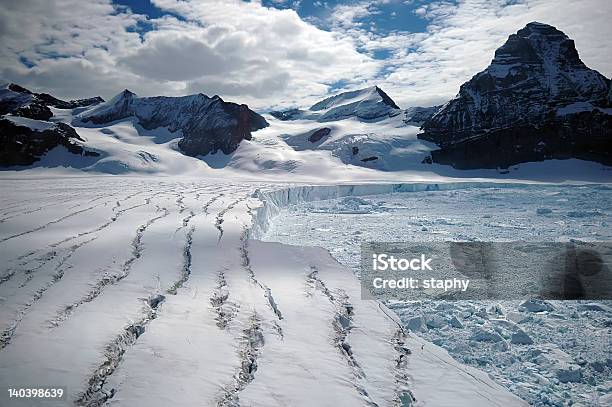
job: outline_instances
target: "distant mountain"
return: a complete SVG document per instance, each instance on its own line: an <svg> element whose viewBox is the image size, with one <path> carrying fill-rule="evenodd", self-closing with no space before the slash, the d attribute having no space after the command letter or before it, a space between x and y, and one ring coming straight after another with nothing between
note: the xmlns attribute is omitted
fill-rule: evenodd
<svg viewBox="0 0 612 407"><path fill-rule="evenodd" d="M62 100L45 93L35 93L18 85L11 83L0 87L0 166L30 165L41 159L47 153L58 146L62 146L70 153L83 156L96 157L100 154L86 149L81 145L84 141L71 126L65 123L51 122L53 115L50 107L61 109L73 109L103 102L102 98L97 97L93 98L67 101Z"/></svg>
<svg viewBox="0 0 612 407"><path fill-rule="evenodd" d="M508 38L507 42L495 52L495 57L487 68L462 85L457 96L446 104L423 125L420 138L435 142L441 149L433 152L429 161L451 165L459 169L508 167L517 163L550 159L578 158L612 165L612 93L610 80L594 70L588 68L580 59L573 41L562 32L549 25L533 22Z"/></svg>
<svg viewBox="0 0 612 407"><path fill-rule="evenodd" d="M109 101L98 105L81 113L74 124L86 124L103 125L133 117L139 125L148 130L165 127L172 132L181 131L182 137L177 146L187 155L197 156L220 151L226 154L233 152L242 140L251 140L251 132L268 126L266 120L246 106L224 101L218 96L209 97L203 94L178 97L139 97L128 90L124 90Z"/></svg>
<svg viewBox="0 0 612 407"><path fill-rule="evenodd" d="M65 101L45 93L35 93L14 83L10 83L3 86L0 90L0 115L7 114L38 120L49 120L53 115L49 107L61 109L73 109L79 107L89 106L105 101L100 97Z"/></svg>
<svg viewBox="0 0 612 407"><path fill-rule="evenodd" d="M426 107L410 107L404 110L404 123L414 125L421 125L432 117L443 105L436 105L438 106Z"/></svg>
<svg viewBox="0 0 612 407"><path fill-rule="evenodd" d="M345 119L353 117L367 121L375 121L390 117L395 116L401 113L400 109L397 105L383 90L376 86L359 90L341 93L337 95L329 97L313 105L307 110L294 109L282 111L276 111L269 113L273 116L281 120L293 120L302 119L315 120L321 122L327 122Z"/></svg>

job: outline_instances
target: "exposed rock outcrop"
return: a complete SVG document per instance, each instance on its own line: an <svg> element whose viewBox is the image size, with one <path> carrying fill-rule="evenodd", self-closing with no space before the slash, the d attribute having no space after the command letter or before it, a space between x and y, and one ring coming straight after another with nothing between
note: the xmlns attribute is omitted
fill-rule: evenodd
<svg viewBox="0 0 612 407"><path fill-rule="evenodd" d="M308 140L312 143L316 143L323 139L323 138L328 137L331 132L330 128L325 127L316 130L309 136Z"/></svg>
<svg viewBox="0 0 612 407"><path fill-rule="evenodd" d="M84 156L100 156L97 152L87 150L74 142L83 141L72 127L64 123L55 123L28 121L32 125L27 127L26 123L15 122L7 118L0 118L0 166L30 165L37 161L45 154L56 147L63 146L71 153Z"/></svg>

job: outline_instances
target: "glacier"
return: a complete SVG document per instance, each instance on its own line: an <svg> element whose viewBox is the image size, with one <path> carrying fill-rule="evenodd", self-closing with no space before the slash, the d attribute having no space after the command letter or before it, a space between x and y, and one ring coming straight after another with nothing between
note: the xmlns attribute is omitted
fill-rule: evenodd
<svg viewBox="0 0 612 407"><path fill-rule="evenodd" d="M355 275L321 248L289 245L259 240L286 204L321 198L396 191L453 189L453 185L423 183L329 186L280 185L275 182L248 182L230 178L215 179L87 176L39 178L30 174L2 178L0 253L4 259L0 283L0 348L0 384L4 386L65 385L69 401L78 405L193 405L193 401L220 406L268 405L442 405L450 399L460 399L465 406L527 405L483 372L453 359L447 351L407 331L393 311L378 301L360 301L360 285Z"/></svg>

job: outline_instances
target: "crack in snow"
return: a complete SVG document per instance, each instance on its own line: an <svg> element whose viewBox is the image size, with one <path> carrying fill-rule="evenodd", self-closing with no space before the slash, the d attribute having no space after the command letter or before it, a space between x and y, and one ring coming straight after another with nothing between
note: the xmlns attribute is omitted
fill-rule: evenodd
<svg viewBox="0 0 612 407"><path fill-rule="evenodd" d="M241 348L239 352L240 358L240 366L234 377L234 382L223 389L223 394L219 399L217 403L217 407L239 407L239 393L246 388L248 384L254 380L256 372L258 368L258 359L265 342L260 320L256 312L251 316L249 325L243 332L241 339Z"/></svg>
<svg viewBox="0 0 612 407"><path fill-rule="evenodd" d="M36 290L31 300L20 309L17 311L15 320L11 326L0 333L0 350L7 346L11 342L13 335L19 324L23 319L33 305L42 297L45 292L60 280L61 280L66 270L62 268L68 259L73 256L76 250L96 239L97 237L91 239L80 243L69 248L67 254L59 261L54 270L51 280L42 287Z"/></svg>
<svg viewBox="0 0 612 407"><path fill-rule="evenodd" d="M396 332L393 338L394 349L397 353L395 373L395 378L396 392L394 400L395 407L405 407L410 406L417 401L413 393L409 388L409 384L410 378L407 371L408 357L412 352L409 348L405 346L405 341L406 333L402 326Z"/></svg>
<svg viewBox="0 0 612 407"><path fill-rule="evenodd" d="M353 326L353 322L354 306L350 303L348 295L340 290L335 296L318 275L318 270L315 266L311 266L311 271L307 276L307 286L314 290L318 289L325 295L336 310L336 314L332 323L333 328L336 334L334 339L334 343L347 362L351 369L356 380L353 385L356 391L361 395L368 406L375 407L379 406L371 398L365 387L358 383L358 381L367 378L365 373L355 358L352 348L347 339ZM307 296L312 296L312 292L307 292Z"/></svg>
<svg viewBox="0 0 612 407"><path fill-rule="evenodd" d="M181 278L174 283L167 291L168 294L176 295L178 289L182 287L186 283L189 278L191 274L192 258L191 249L193 242L193 235L195 231L195 226L192 226L189 230L186 235L186 243L183 250L183 259L182 274Z"/></svg>
<svg viewBox="0 0 612 407"><path fill-rule="evenodd" d="M250 259L248 251L248 230L245 229L241 237L241 244L239 248L240 249L241 255L243 261L242 265L246 270L248 274L251 281L259 286L264 292L264 296L267 300L270 307L279 320L282 320L283 318L282 314L272 294L271 290L268 286L261 282L257 279L253 270L250 264Z"/></svg>
<svg viewBox="0 0 612 407"><path fill-rule="evenodd" d="M10 211L3 214L3 215L7 215L12 212L12 215L0 218L0 223L3 223L11 219L16 217L34 213L50 207L56 206L73 200L73 197L52 203L51 204L43 205L34 209L28 210L22 212L18 210L16 211ZM72 209L76 206L72 206L67 209ZM87 203L94 202L91 201Z"/></svg>
<svg viewBox="0 0 612 407"><path fill-rule="evenodd" d="M116 205L113 209L114 214L110 219L110 220L95 228L63 239L49 245L49 247L54 248L71 241L103 230L109 226L119 218L123 214L136 208L150 204L152 197L150 197L145 199L145 203L136 205L116 211L116 209L120 207L120 201L116 201ZM28 276L25 282L19 288L24 288L32 277L32 273L44 266L44 261L32 269L28 268L28 264L33 260L27 260L18 265L16 269L9 269L9 272L0 277L0 285L8 281L13 277L14 277L17 271L25 269L24 273ZM41 259L49 261L56 257L57 254L57 250L52 250L38 257L33 261L41 261ZM34 250L17 258L17 260L24 260L41 251L39 250ZM125 200L136 194L134 194L122 199ZM89 241L95 240L94 238Z"/></svg>
<svg viewBox="0 0 612 407"><path fill-rule="evenodd" d="M90 378L88 388L80 397L76 403L83 406L94 407L102 406L116 394L116 389L112 388L108 390L104 388L107 379L114 373L121 363L124 355L128 348L134 345L139 337L144 333L149 323L156 318L161 305L166 299L165 295L157 294L148 298L144 317L138 322L130 325L107 346L105 351L106 359L98 368ZM196 229L193 225L186 234L186 241L183 250L183 260L182 271L180 279L173 283L166 292L171 295L176 295L178 289L182 288L189 278L191 274L192 258L191 249L193 242L193 235ZM141 233L135 238L134 249L134 255L126 264L131 260L135 261L141 255L142 249L141 242L142 234L147 227L157 220L168 215L169 211L164 208L165 214L152 219L138 229Z"/></svg>
<svg viewBox="0 0 612 407"><path fill-rule="evenodd" d="M222 193L220 193L212 198L208 201L206 202L202 208L204 214L208 215L209 213L208 211L211 205L219 199L225 195Z"/></svg>
<svg viewBox="0 0 612 407"><path fill-rule="evenodd" d="M241 198L236 200L231 203L217 214L215 222L215 226L218 230L219 232L218 243L220 242L223 236L224 232L222 225L225 220L224 217L227 212L235 207L240 202L245 200L245 198Z"/></svg>
<svg viewBox="0 0 612 407"><path fill-rule="evenodd" d="M127 349L135 344L137 340L145 331L149 323L157 317L157 312L160 306L166 299L162 294L150 296L146 301L145 308L145 314L142 319L129 325L110 343L105 348L104 354L105 358L104 362L97 368L87 382L89 387L80 395L75 404L82 406L93 407L98 407L103 405L116 394L116 388L106 389L105 386L107 380L116 370L120 364Z"/></svg>
<svg viewBox="0 0 612 407"><path fill-rule="evenodd" d="M42 230L54 224L60 223L64 220L82 213L86 212L95 208L103 204L97 204L99 205L94 205L68 214L47 223L39 226L33 229L22 232L0 239L0 243L3 243L9 240L26 235L32 233Z"/></svg>
<svg viewBox="0 0 612 407"><path fill-rule="evenodd" d="M73 314L80 305L93 301L102 293L106 286L116 284L128 276L135 261L141 257L143 250L142 238L146 229L159 220L167 216L170 212L165 208L160 208L164 213L150 219L144 224L138 227L136 231L136 235L132 242L132 255L125 262L120 273L112 275L105 276L95 284L94 288L84 297L79 301L69 305L59 312L55 319L50 321L50 328L56 328Z"/></svg>
<svg viewBox="0 0 612 407"><path fill-rule="evenodd" d="M233 319L237 313L238 306L232 302L228 302L229 295L230 295L224 271L220 270L217 277L217 284L210 299L210 301L217 315L215 318L217 326L221 329L225 329Z"/></svg>

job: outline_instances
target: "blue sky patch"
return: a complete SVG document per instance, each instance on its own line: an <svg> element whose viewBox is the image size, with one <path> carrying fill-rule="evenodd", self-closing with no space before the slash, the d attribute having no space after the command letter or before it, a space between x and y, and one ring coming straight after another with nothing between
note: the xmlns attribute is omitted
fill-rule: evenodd
<svg viewBox="0 0 612 407"><path fill-rule="evenodd" d="M424 4L431 2L429 1L415 1L411 2L399 0L395 0L384 4L371 4L369 7L370 12L367 16L357 19L357 22L362 23L362 28L366 28L379 34L384 35L393 32L425 32L428 21L416 14L415 11ZM286 9L290 8L295 10L301 18L311 21L321 28L325 28L325 23L335 7L344 5L351 6L358 4L356 1L340 1L336 0L328 1L305 1L299 2L288 0L282 2L273 0L263 0L262 4L267 7L271 7L281 9Z"/></svg>

